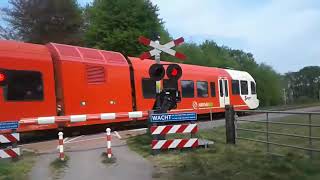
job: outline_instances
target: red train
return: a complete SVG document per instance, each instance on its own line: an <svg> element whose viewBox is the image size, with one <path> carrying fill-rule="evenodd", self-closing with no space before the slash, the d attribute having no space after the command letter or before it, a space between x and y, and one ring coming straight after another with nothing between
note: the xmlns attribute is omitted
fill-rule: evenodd
<svg viewBox="0 0 320 180"><path fill-rule="evenodd" d="M0 121L17 121L22 118L31 117L38 117L86 114L108 112L119 112L142 111L150 110L153 106L155 94L155 82L149 78L148 70L153 61L130 57L126 58L121 53L52 43L42 45L2 40L0 46ZM182 101L174 111L195 111L199 114L209 113L210 109L214 112L223 112L225 104L232 104L237 109L253 109L258 107L259 103L256 92L256 84L251 75L246 72L226 69L180 64L184 73L176 85L182 94ZM39 125L33 126L20 127L17 131L27 131L57 128L57 125ZM89 122L71 123L66 126L77 126L110 122L106 121ZM170 84L165 78L163 82L164 88ZM130 121L128 118L120 121Z"/></svg>

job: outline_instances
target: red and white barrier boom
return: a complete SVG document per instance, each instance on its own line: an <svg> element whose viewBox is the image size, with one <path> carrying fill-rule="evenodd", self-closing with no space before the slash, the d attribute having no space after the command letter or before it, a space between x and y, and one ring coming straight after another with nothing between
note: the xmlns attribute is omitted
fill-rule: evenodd
<svg viewBox="0 0 320 180"><path fill-rule="evenodd" d="M18 122L1 122L0 125L0 143L1 147L7 146L6 148L2 149L0 149L0 159L5 158L16 158L21 155L20 151L20 149L21 148L17 147L17 144L20 140L20 135L19 133L15 133L15 131L18 127Z"/></svg>
<svg viewBox="0 0 320 180"><path fill-rule="evenodd" d="M110 113L88 114L75 115L63 116L57 116L39 117L27 118L23 118L18 122L22 125L30 125L37 124L41 125L46 124L67 123L73 123L90 121L95 120L107 121L108 120L114 120L124 118L134 119L135 118L144 118L148 117L148 112L146 111L136 111L132 112L128 112Z"/></svg>

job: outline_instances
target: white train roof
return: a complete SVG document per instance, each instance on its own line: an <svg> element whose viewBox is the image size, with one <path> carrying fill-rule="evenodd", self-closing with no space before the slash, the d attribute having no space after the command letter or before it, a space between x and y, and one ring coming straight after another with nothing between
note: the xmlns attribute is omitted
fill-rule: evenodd
<svg viewBox="0 0 320 180"><path fill-rule="evenodd" d="M248 72L235 70L225 69L230 75L233 78L231 79L238 80L246 80L255 82L255 80L253 78Z"/></svg>

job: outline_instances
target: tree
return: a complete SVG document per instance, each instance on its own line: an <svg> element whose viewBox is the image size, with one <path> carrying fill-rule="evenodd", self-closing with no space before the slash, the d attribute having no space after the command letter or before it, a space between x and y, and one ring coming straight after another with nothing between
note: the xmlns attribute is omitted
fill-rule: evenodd
<svg viewBox="0 0 320 180"><path fill-rule="evenodd" d="M283 82L284 82L284 89L285 87L287 93L287 97L293 102L303 103L304 102L318 100L320 99L320 67L318 66L309 66L303 68L297 72L290 72L285 74Z"/></svg>
<svg viewBox="0 0 320 180"><path fill-rule="evenodd" d="M218 46L215 42L211 40L207 40L200 44L190 43L186 43L179 47L177 47L177 50L186 54L187 58L183 63L196 65L226 68L239 70L246 71L251 74L256 81L257 85L257 91L258 97L260 101L260 105L263 106L276 105L280 103L282 99L281 94L281 86L280 75L274 71L271 67L265 64L257 64L252 54L251 53L247 53L241 50L235 50L225 46ZM177 58L168 57L166 60L177 62Z"/></svg>
<svg viewBox="0 0 320 180"><path fill-rule="evenodd" d="M160 33L164 39L169 37L168 33L164 29L160 18L157 15L158 7L154 5L148 0L94 0L93 5L87 8L87 15L88 25L85 37L87 46L108 50L117 51L126 55L135 56L140 55L142 52L147 50L147 48L139 44L138 37L142 35L152 38L156 33Z"/></svg>
<svg viewBox="0 0 320 180"><path fill-rule="evenodd" d="M28 42L44 44L48 42L53 42L71 44L79 44L81 41L81 28L83 24L82 11L76 0L9 0L11 7L2 9L4 21L8 23L8 27L2 29L1 33L3 38L10 39L19 39ZM11 31L4 31L9 28Z"/></svg>

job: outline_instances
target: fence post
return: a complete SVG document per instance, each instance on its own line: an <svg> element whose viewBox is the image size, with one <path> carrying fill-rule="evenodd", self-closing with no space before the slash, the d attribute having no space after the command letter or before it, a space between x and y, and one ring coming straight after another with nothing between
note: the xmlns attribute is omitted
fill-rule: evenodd
<svg viewBox="0 0 320 180"><path fill-rule="evenodd" d="M269 114L267 111L266 116L266 133L267 147L267 153L270 153L270 145L269 140L270 142L269 128Z"/></svg>
<svg viewBox="0 0 320 180"><path fill-rule="evenodd" d="M310 148L309 152L309 156L311 160L313 158L313 154L312 147L313 149L312 140L312 124L311 113L309 113L308 116L309 133L309 150Z"/></svg>
<svg viewBox="0 0 320 180"><path fill-rule="evenodd" d="M58 134L59 138L59 157L61 161L64 161L65 157L64 152L63 142L64 144L63 139L63 132L59 132Z"/></svg>
<svg viewBox="0 0 320 180"><path fill-rule="evenodd" d="M235 129L235 114L234 109L232 105L226 105L225 108L225 117L226 123L225 121L226 133L226 143L229 144L236 144Z"/></svg>

